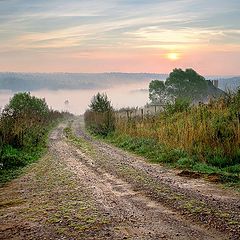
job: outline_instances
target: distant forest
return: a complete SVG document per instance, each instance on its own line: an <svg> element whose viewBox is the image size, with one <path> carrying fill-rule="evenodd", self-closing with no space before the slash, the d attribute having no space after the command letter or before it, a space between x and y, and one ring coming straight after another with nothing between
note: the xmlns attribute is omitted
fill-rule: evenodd
<svg viewBox="0 0 240 240"><path fill-rule="evenodd" d="M0 75L0 89L5 90L10 90L15 92L20 91L34 91L44 89L54 90L67 89L69 90L74 89L103 89L122 84L131 84L142 82L150 81L156 79L161 80L165 80L168 76L168 74L140 73L24 73L6 72L2 72ZM240 86L240 76L230 78L212 77L206 77L206 79L219 79L219 88L223 90L228 89L235 89Z"/></svg>
<svg viewBox="0 0 240 240"><path fill-rule="evenodd" d="M0 89L10 90L15 91L31 91L43 89L57 90L64 89L100 89L109 88L116 85L122 84L137 83L154 79L166 79L167 74L160 74L138 73L0 73Z"/></svg>

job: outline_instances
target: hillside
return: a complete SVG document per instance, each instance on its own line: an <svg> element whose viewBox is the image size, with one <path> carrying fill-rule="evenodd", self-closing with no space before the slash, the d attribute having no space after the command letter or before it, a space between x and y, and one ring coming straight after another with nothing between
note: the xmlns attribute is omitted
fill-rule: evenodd
<svg viewBox="0 0 240 240"><path fill-rule="evenodd" d="M0 73L0 89L16 91L31 91L43 89L57 90L62 89L100 89L109 88L115 85L138 83L144 81L150 81L153 79L165 79L167 76L167 74L136 73L16 73L11 72L7 73Z"/></svg>
<svg viewBox="0 0 240 240"><path fill-rule="evenodd" d="M138 83L140 82L149 81L156 79L161 80L165 80L168 76L168 74L144 73L77 73L28 73L6 72L0 72L0 89L16 91L34 91L44 89L56 90L63 89L100 89L109 88L115 85ZM240 76L230 78L212 77L210 79L219 79L219 88L222 90L231 89L233 90L240 86ZM213 90L209 90L212 92Z"/></svg>
<svg viewBox="0 0 240 240"><path fill-rule="evenodd" d="M227 78L221 79L219 79L219 88L223 90L234 90L240 87L240 76L236 76L236 77Z"/></svg>

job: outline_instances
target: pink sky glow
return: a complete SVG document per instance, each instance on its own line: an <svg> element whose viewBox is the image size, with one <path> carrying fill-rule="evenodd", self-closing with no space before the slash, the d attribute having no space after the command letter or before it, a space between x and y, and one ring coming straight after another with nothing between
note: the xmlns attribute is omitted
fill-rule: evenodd
<svg viewBox="0 0 240 240"><path fill-rule="evenodd" d="M38 1L29 0L23 1L16 0L12 1L0 1L0 71L35 72L143 72L169 73L173 68L192 68L204 75L240 75L240 0L218 1L193 0L153 1L149 0L129 1L119 1L111 0L99 1L95 0L89 1L64 0ZM171 60L167 57L170 53L177 57Z"/></svg>

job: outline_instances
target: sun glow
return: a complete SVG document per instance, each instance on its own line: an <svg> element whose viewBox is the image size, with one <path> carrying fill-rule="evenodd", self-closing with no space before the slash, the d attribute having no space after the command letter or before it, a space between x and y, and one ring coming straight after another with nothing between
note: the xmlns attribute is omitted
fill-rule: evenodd
<svg viewBox="0 0 240 240"><path fill-rule="evenodd" d="M174 61L179 59L180 57L178 53L172 52L170 53L168 53L167 56L168 59Z"/></svg>

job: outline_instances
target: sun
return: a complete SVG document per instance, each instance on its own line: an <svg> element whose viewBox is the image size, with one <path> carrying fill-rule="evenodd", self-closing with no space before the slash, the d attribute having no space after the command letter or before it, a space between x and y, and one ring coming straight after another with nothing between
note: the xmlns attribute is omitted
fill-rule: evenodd
<svg viewBox="0 0 240 240"><path fill-rule="evenodd" d="M167 56L168 59L174 61L179 59L180 58L179 54L175 52L170 52L172 53L168 53Z"/></svg>

